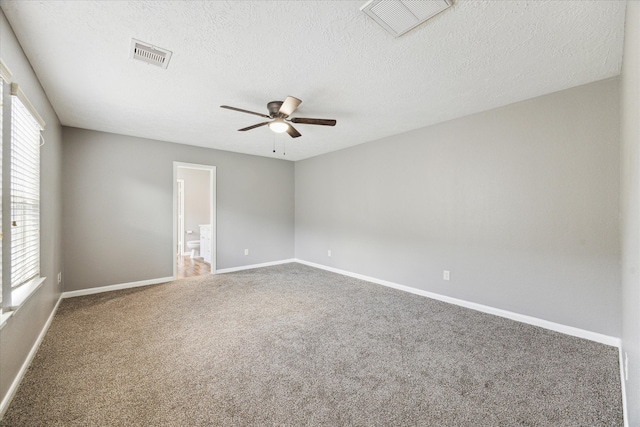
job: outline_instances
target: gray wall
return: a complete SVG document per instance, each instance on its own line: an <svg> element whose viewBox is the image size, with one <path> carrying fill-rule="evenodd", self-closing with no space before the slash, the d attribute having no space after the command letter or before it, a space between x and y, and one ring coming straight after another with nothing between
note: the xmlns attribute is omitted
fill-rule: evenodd
<svg viewBox="0 0 640 427"><path fill-rule="evenodd" d="M294 252L294 166L291 162L184 145L73 128L63 127L63 211L65 291L83 289L173 276L173 161L217 166L217 268L221 269L293 258ZM244 248L250 248L250 255L244 256Z"/></svg>
<svg viewBox="0 0 640 427"><path fill-rule="evenodd" d="M635 1L627 2L624 57L621 84L621 111L622 169L621 196L622 200L621 219L622 245L622 352L628 354L629 379L625 382L626 388L629 426L640 426L640 271L640 60L640 3Z"/></svg>
<svg viewBox="0 0 640 427"><path fill-rule="evenodd" d="M180 167L177 174L179 179L184 179L184 214L185 232L184 239L185 245L184 252L188 254L189 250L186 246L186 241L196 240L200 240L200 225L209 224L210 220L210 175L209 171L197 169L184 168ZM187 235L188 230L193 232Z"/></svg>
<svg viewBox="0 0 640 427"><path fill-rule="evenodd" d="M0 331L0 400L4 399L10 387L53 309L60 295L61 288L57 283L57 275L61 270L61 140L61 128L58 119L3 13L0 10L0 56L13 74L12 80L20 85L26 95L46 122L46 127L43 133L46 143L41 149L41 276L46 277L46 281L8 321Z"/></svg>
<svg viewBox="0 0 640 427"><path fill-rule="evenodd" d="M612 336L620 337L619 156L619 81L608 80L560 92L320 156L296 163L296 258L320 264ZM451 270L451 281L442 281L443 270Z"/></svg>

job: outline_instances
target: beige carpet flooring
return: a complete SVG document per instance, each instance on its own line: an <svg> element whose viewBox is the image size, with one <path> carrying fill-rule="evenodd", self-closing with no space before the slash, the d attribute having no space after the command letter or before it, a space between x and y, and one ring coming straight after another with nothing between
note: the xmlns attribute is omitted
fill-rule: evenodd
<svg viewBox="0 0 640 427"><path fill-rule="evenodd" d="M186 279L165 284L63 300L42 344L1 424L6 426L309 426L621 426L623 422L617 349L293 263L241 272Z"/></svg>

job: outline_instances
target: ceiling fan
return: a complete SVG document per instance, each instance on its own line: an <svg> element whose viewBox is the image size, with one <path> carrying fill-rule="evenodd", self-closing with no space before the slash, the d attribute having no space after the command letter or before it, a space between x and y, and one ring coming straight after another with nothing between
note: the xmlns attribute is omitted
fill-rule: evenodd
<svg viewBox="0 0 640 427"><path fill-rule="evenodd" d="M290 118L290 116L298 107L302 101L294 97L288 96L284 101L272 101L267 104L269 115L224 105L219 106L222 108L252 114L266 118L271 120L266 122L261 123L240 129L238 131L248 131L266 125L273 131L277 133L287 132L293 139L302 136L290 123L330 126L335 126L337 120L329 119L324 119L296 117Z"/></svg>

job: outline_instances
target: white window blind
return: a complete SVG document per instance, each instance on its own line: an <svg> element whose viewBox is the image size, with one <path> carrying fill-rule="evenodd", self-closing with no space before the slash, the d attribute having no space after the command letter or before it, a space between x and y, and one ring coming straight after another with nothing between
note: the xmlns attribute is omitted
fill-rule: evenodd
<svg viewBox="0 0 640 427"><path fill-rule="evenodd" d="M0 224L2 224L2 146L4 142L3 139L3 111L4 89L4 79L0 76ZM2 258L2 234L0 230L0 261ZM0 262L0 291L2 288L2 262ZM3 70L0 70L0 74L4 74L2 72L6 67L2 64L0 67ZM0 303L2 302L2 292L0 292ZM0 312L2 309L2 305L0 304Z"/></svg>
<svg viewBox="0 0 640 427"><path fill-rule="evenodd" d="M40 276L40 213L39 209L40 197L40 138L41 126L17 95L13 95L11 107L11 185L10 189L11 199L11 287L16 288Z"/></svg>

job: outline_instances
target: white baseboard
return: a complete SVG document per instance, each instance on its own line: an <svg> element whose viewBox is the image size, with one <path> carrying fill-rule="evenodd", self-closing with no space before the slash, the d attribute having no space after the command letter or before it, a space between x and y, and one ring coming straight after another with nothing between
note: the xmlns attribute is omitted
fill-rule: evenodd
<svg viewBox="0 0 640 427"><path fill-rule="evenodd" d="M366 276L359 274L298 259L295 259L296 262L313 267L333 272L347 276L393 288L471 309L528 324L551 330L573 336L586 339L619 348L621 343L619 338L573 327L513 312L455 298L446 296L391 282Z"/></svg>
<svg viewBox="0 0 640 427"><path fill-rule="evenodd" d="M24 361L6 394L0 403L0 419L2 419L20 384L26 372L37 352L42 341L52 322L63 296L60 296L50 315Z"/></svg>
<svg viewBox="0 0 640 427"><path fill-rule="evenodd" d="M124 289L132 288L151 285L169 282L175 280L174 277L166 277L162 278L152 279L146 280L105 286L78 290L74 291L63 292L62 298L68 298L81 296Z"/></svg>
<svg viewBox="0 0 640 427"><path fill-rule="evenodd" d="M282 260L264 263L251 265L221 269L216 270L215 274L227 273L257 268L277 265L295 262L298 260L294 259L285 259L287 260Z"/></svg>
<svg viewBox="0 0 640 427"><path fill-rule="evenodd" d="M624 427L629 427L627 408L626 384L625 375L623 350L621 345L619 348L619 355L620 375L621 383L622 403L623 409Z"/></svg>

